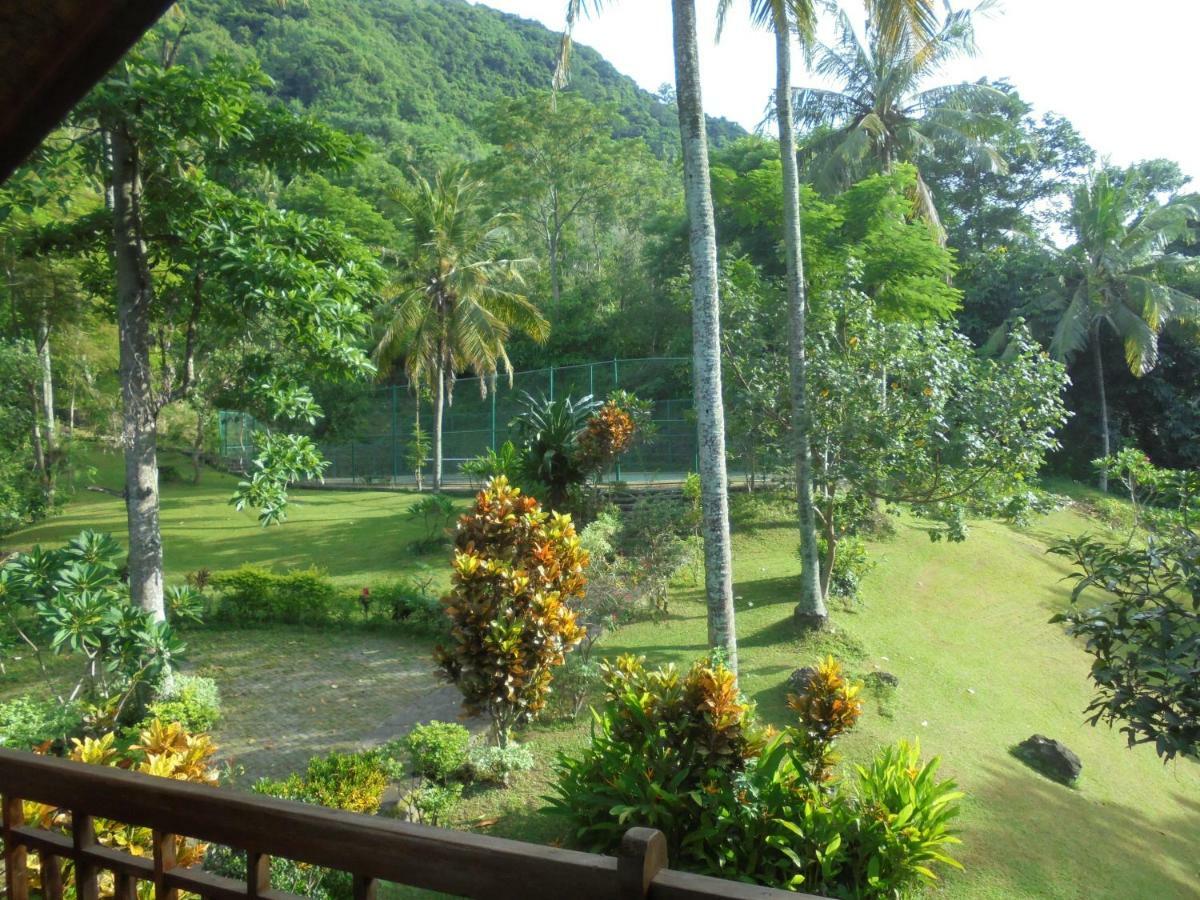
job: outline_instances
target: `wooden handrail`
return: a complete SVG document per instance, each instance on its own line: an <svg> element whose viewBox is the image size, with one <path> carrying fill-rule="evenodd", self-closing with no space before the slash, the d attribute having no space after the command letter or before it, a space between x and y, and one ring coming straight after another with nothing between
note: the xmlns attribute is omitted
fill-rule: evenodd
<svg viewBox="0 0 1200 900"><path fill-rule="evenodd" d="M376 881L387 881L469 897L579 900L647 897L659 900L703 900L709 898L768 900L802 895L668 870L663 835L651 829L633 828L626 835L617 858L339 811L313 805L8 750L0 750L0 795L3 799L6 884L9 900L27 900L26 852L37 852L54 881L59 860L75 860L80 900L93 895L96 873L104 869L117 874L118 896L132 896L137 881L154 882L156 898L175 897L180 890L215 898L286 896L270 889L266 876L271 855L353 873L356 897L371 898ZM193 869L175 868L173 853L177 834L246 851L249 859L247 878L240 881ZM103 818L153 829L155 859L139 858L93 843L90 820ZM73 838L24 824L21 813L23 799L69 810L76 826Z"/></svg>

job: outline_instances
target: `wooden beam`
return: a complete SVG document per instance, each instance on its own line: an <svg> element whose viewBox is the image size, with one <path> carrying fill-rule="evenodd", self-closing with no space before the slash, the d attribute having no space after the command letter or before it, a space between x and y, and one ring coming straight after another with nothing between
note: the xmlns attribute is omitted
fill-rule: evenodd
<svg viewBox="0 0 1200 900"><path fill-rule="evenodd" d="M10 86L0 91L0 182L8 177L69 112L158 19L174 0L41 0L37 4L15 3L0 5L0 47L0 84Z"/></svg>

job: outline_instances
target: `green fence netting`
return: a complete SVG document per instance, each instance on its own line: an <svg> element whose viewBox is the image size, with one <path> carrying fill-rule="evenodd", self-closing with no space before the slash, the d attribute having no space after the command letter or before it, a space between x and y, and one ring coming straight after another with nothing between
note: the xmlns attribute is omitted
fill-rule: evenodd
<svg viewBox="0 0 1200 900"><path fill-rule="evenodd" d="M621 388L653 403L654 434L625 455L609 477L631 482L675 482L697 467L697 439L692 413L690 361L687 357L663 357L554 367L515 373L511 385L505 376L490 380L484 393L477 378L458 379L444 417L444 479L449 482L467 483L459 465L509 440L509 424L520 409L523 395L580 398L589 394L600 399ZM426 436L433 432L433 410L429 401L418 405L416 396L404 384L364 389L366 397L352 438L317 442L330 465L325 474L325 482L404 485L416 481L408 456L418 415ZM220 454L229 467L243 471L255 456L255 435L263 426L250 414L234 411L220 411ZM432 462L425 466L423 475L431 475Z"/></svg>

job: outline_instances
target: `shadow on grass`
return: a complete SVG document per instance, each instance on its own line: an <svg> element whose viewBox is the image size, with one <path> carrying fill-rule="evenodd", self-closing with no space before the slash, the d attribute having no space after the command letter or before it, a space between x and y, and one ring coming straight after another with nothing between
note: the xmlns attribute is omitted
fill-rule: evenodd
<svg viewBox="0 0 1200 900"><path fill-rule="evenodd" d="M1037 886L1072 884L1094 888L1088 896L1153 897L1157 899L1195 897L1200 871L1197 838L1200 833L1200 803L1177 795L1178 813L1168 818L1151 819L1133 805L1095 801L1082 790L1073 790L1028 771L984 765L984 779L969 792L986 808L1010 811L1009 817L996 815L982 822L978 836L982 857L972 861L971 868L987 868L1010 884L1014 896ZM1017 831L1022 852L1011 856L989 846L990 838L1010 838Z"/></svg>

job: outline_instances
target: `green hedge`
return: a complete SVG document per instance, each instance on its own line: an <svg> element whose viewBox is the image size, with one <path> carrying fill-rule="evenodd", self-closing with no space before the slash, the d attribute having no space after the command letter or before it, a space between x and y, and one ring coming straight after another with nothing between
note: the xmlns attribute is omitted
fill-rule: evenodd
<svg viewBox="0 0 1200 900"><path fill-rule="evenodd" d="M401 577L368 586L369 594L364 599L361 589L340 587L321 570L314 567L277 573L261 566L245 565L236 569L213 574L211 583L216 599L210 618L214 621L242 624L291 624L314 625L362 623L400 623L415 630L436 634L444 632L449 625L438 600L428 594L423 586Z"/></svg>

